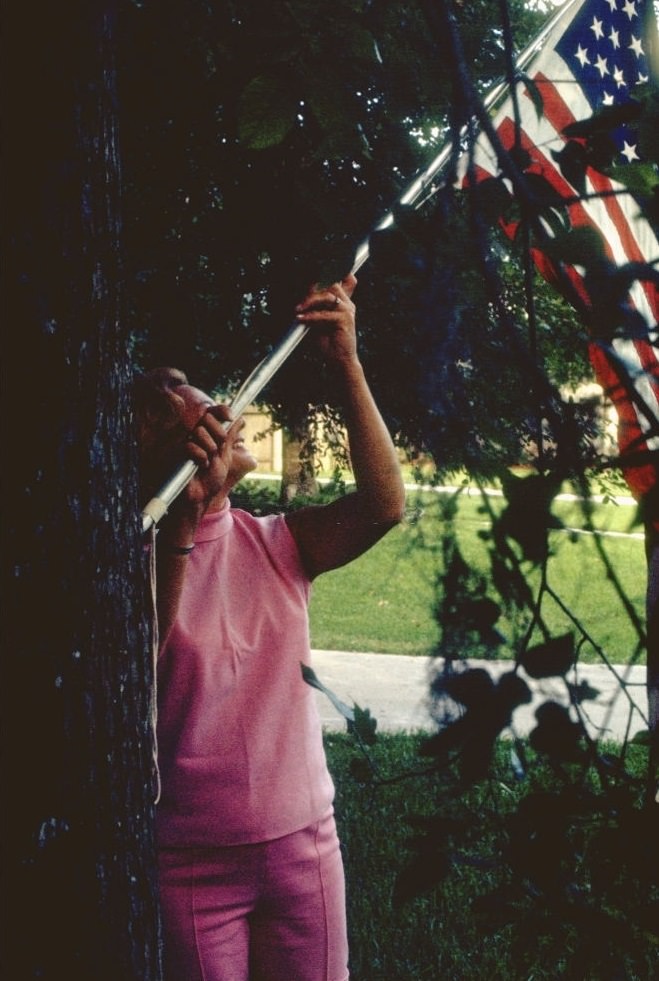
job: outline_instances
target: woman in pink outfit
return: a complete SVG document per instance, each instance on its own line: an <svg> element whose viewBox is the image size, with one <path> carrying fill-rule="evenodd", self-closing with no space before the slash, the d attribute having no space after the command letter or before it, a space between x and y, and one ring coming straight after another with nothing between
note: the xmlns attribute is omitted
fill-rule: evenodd
<svg viewBox="0 0 659 981"><path fill-rule="evenodd" d="M329 505L306 507L288 514L258 518L229 506L229 491L257 465L242 436L242 419L224 429L231 412L194 387L175 369L156 369L137 381L136 402L145 472L153 472L155 460L168 467L186 455L199 465L196 474L163 521L157 537L158 691L158 747L162 792L157 812L166 981L346 981L348 966L343 870L333 813L333 785L327 769L314 693L302 678L301 664L309 662L308 602L313 579L360 556L403 517L404 492L397 454L369 389L358 356L352 294L357 283L353 275L327 288L310 291L295 311L297 319L313 328L319 348L333 369L347 427L356 490Z"/></svg>

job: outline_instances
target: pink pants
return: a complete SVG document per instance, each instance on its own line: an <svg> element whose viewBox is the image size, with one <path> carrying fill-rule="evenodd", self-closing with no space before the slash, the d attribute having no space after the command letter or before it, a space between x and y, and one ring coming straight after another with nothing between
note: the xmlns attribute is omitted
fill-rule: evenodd
<svg viewBox="0 0 659 981"><path fill-rule="evenodd" d="M163 849L160 855L160 886L164 933L166 981L346 981L348 958L343 867L333 814L327 817L308 828L276 840L250 845L192 849Z"/></svg>

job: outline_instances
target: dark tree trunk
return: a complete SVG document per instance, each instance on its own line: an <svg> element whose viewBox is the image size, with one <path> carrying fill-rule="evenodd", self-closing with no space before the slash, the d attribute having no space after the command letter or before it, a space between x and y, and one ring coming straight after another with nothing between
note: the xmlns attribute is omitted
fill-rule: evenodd
<svg viewBox="0 0 659 981"><path fill-rule="evenodd" d="M647 631L647 683L649 726L654 736L654 750L657 762L659 765L659 530L649 520L646 525L646 551L648 571L648 579L646 597Z"/></svg>
<svg viewBox="0 0 659 981"><path fill-rule="evenodd" d="M3 558L5 563L3 663L4 831L5 907L9 915L3 952L5 977L95 981L156 981L160 978L157 905L154 874L150 616L136 494L134 441L131 434L127 324L122 310L116 86L114 63L114 0L75 0L62 4L21 4L16 0L4 15L4 133L6 221L3 386L4 457Z"/></svg>

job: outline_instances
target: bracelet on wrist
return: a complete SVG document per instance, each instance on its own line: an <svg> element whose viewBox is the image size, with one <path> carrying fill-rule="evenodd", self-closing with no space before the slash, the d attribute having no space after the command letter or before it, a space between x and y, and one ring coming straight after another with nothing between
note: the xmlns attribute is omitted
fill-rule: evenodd
<svg viewBox="0 0 659 981"><path fill-rule="evenodd" d="M171 554L180 555L188 555L195 549L195 543L191 543L187 545L182 546L163 542L162 544L166 550Z"/></svg>

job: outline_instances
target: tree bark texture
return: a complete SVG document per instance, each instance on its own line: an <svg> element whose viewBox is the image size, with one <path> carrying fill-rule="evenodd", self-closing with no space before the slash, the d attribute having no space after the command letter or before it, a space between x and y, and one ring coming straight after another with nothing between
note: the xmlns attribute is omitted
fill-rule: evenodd
<svg viewBox="0 0 659 981"><path fill-rule="evenodd" d="M152 665L149 597L136 491L136 459L131 427L128 334L124 313L120 245L120 184L114 46L115 0L74 0L67 4L11 4L5 10L4 53L6 222L3 386L5 435L3 541L4 576L3 711L5 784L3 806L7 821L3 836L7 911L4 977L78 981L159 981L160 967L153 833Z"/></svg>

